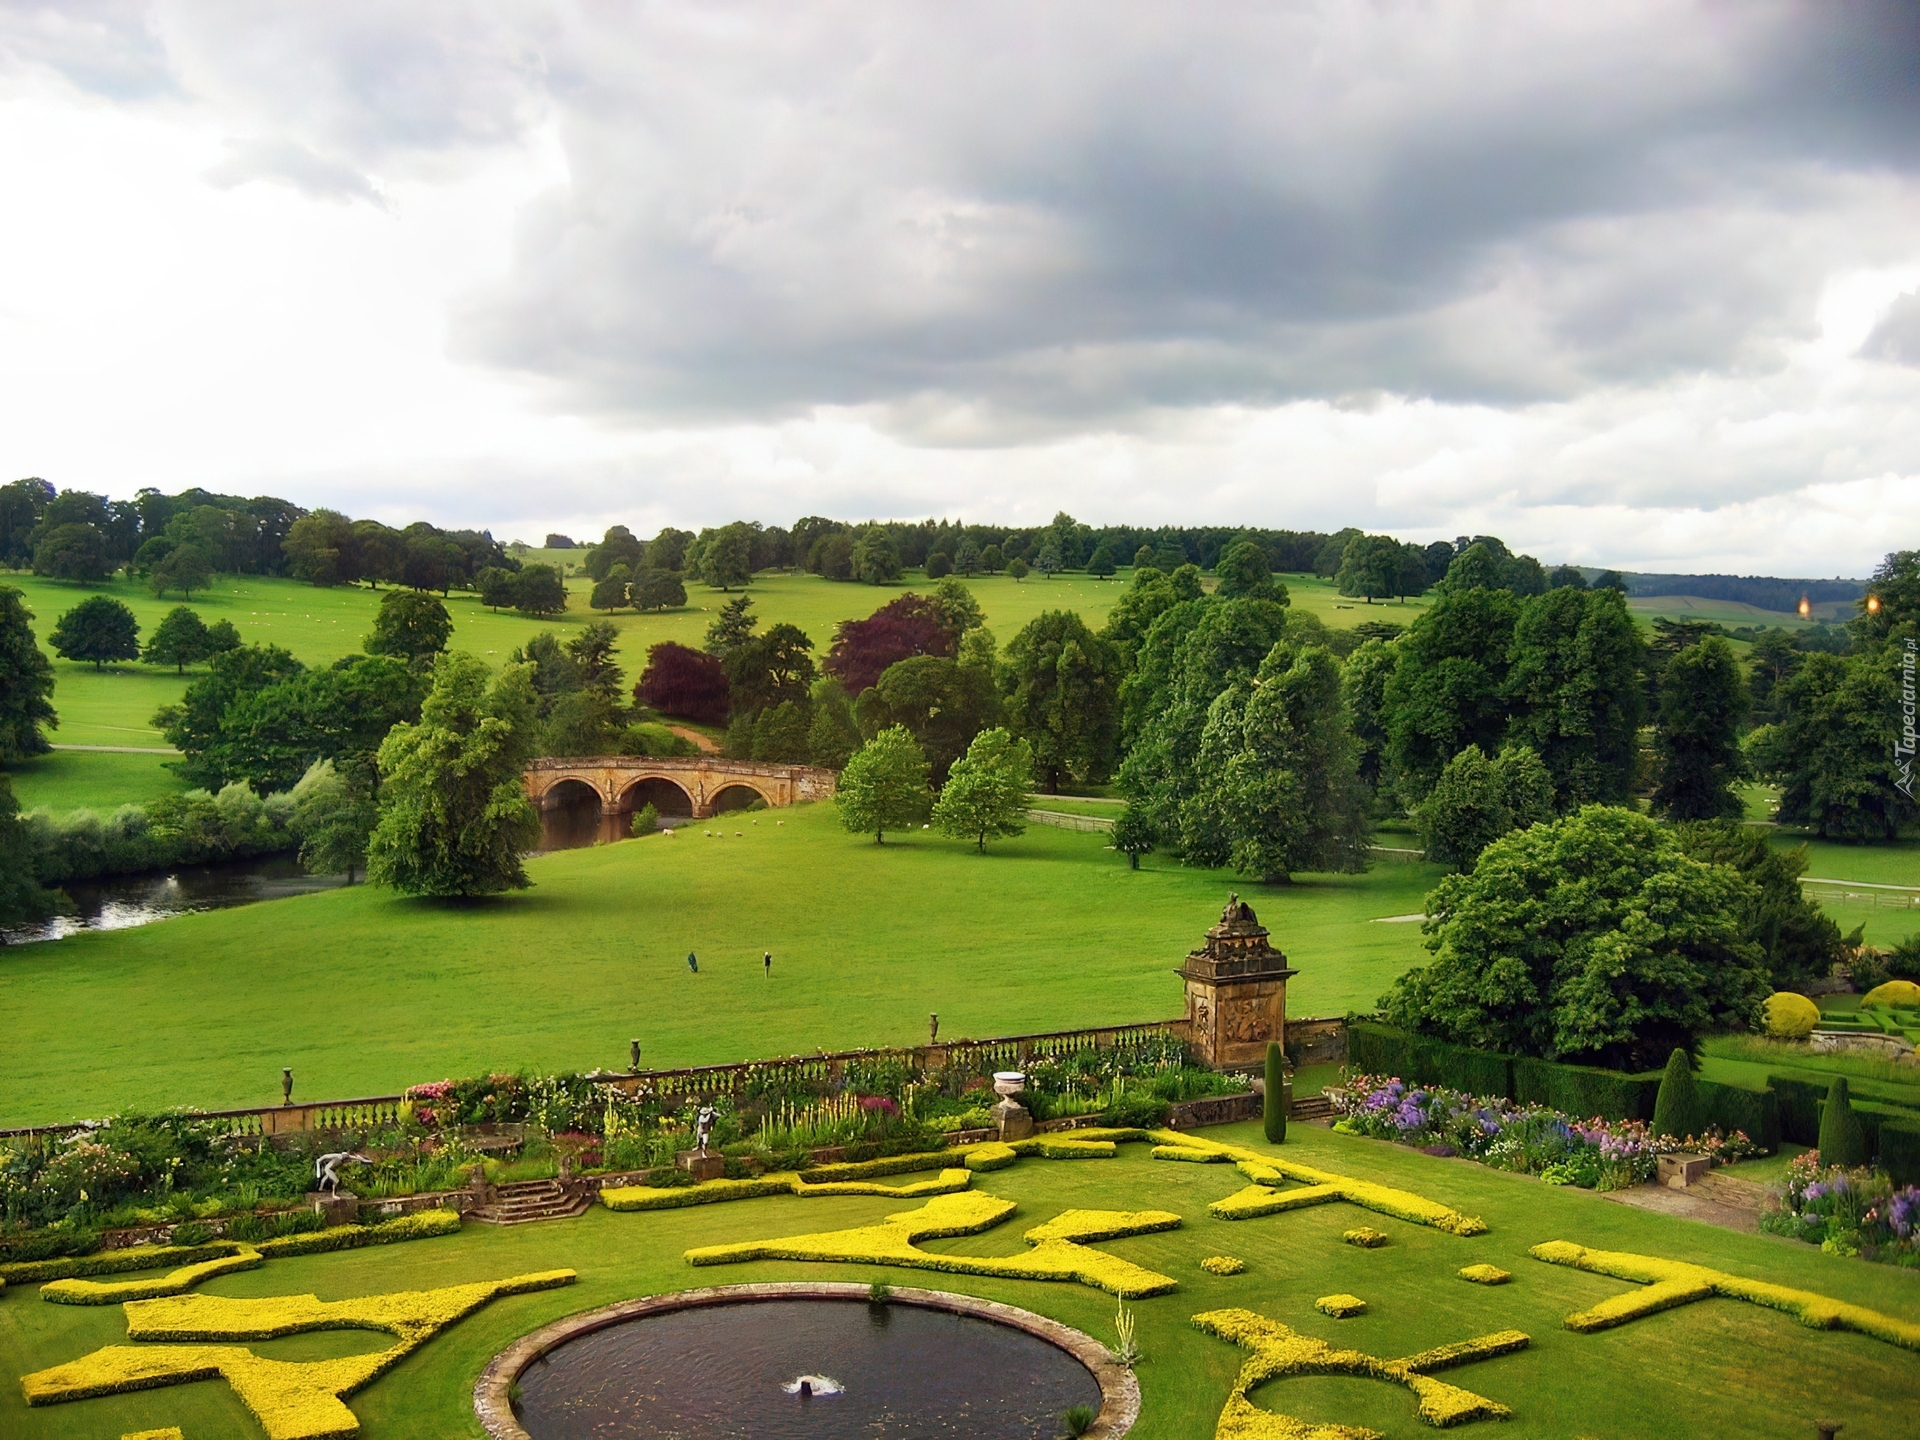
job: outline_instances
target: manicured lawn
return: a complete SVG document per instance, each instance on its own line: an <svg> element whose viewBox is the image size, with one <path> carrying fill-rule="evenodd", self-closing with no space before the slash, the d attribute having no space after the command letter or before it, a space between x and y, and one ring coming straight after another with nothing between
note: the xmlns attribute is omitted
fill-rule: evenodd
<svg viewBox="0 0 1920 1440"><path fill-rule="evenodd" d="M44 807L58 812L87 807L106 813L123 803L138 802L188 790L190 784L168 767L170 756L161 751L150 754L95 753L60 750L19 763L10 772L11 785L23 811Z"/></svg>
<svg viewBox="0 0 1920 1440"><path fill-rule="evenodd" d="M1360 876L1314 876L1270 890L1154 855L1135 872L1097 836L1038 826L984 854L921 831L880 846L842 831L830 805L731 817L722 840L701 834L708 826L531 860L534 890L469 906L404 899L362 886L7 950L0 960L0 1011L10 1018L0 1057L0 1125L41 1123L137 1106L276 1103L281 1066L294 1067L297 1095L315 1099L389 1093L408 1084L492 1070L624 1067L634 1035L652 1065L728 1062L768 1055L923 1040L933 1011L945 1037L986 1036L1169 1018L1184 1008L1175 969L1217 916L1230 888L1249 896L1300 974L1289 985L1290 1014L1323 1015L1370 1007L1397 974L1423 958L1418 925L1369 922L1419 910L1438 867L1389 861ZM773 950L770 980L759 958Z"/></svg>
<svg viewBox="0 0 1920 1440"><path fill-rule="evenodd" d="M1027 1161L974 1180L975 1189L1019 1202L1014 1219L981 1236L927 1242L926 1249L1007 1256L1023 1250L1020 1233L1070 1207L1171 1210L1184 1218L1180 1229L1104 1243L1103 1248L1179 1281L1176 1292L1136 1302L1143 1409L1136 1440L1195 1440L1209 1436L1244 1354L1190 1325L1193 1314L1242 1306L1315 1337L1388 1359L1512 1327L1531 1337L1528 1349L1445 1372L1444 1379L1511 1407L1512 1421L1472 1431L1542 1440L1591 1435L1616 1440L1666 1440L1674 1435L1804 1437L1816 1416L1845 1420L1850 1435L1907 1435L1920 1395L1915 1354L1858 1334L1809 1330L1785 1315L1732 1300L1710 1299L1588 1335L1564 1330L1563 1318L1631 1286L1530 1259L1527 1248L1550 1239L1691 1261L1920 1320L1914 1276L1777 1240L1737 1234L1476 1167L1298 1125L1282 1152L1291 1159L1416 1192L1487 1220L1490 1233L1466 1240L1340 1203L1235 1223L1211 1219L1205 1207L1242 1186L1231 1167L1155 1163L1137 1143L1109 1161ZM1115 1301L1080 1284L1021 1282L865 1265L770 1262L693 1269L680 1258L687 1247L866 1225L920 1202L866 1197L776 1198L622 1216L597 1208L582 1218L499 1231L475 1224L451 1238L282 1261L208 1282L203 1293L244 1298L311 1292L326 1300L454 1284L561 1267L579 1271L575 1286L496 1301L445 1332L351 1401L368 1440L477 1435L470 1390L485 1362L513 1339L552 1319L624 1298L695 1286L777 1280L876 1280L972 1293L1037 1311L1110 1341ZM195 1437L260 1435L226 1384L214 1381L27 1410L15 1385L0 1385L0 1433L23 1440L102 1436L173 1424ZM24 1285L0 1297L0 1369L15 1377L126 1340L119 1307L51 1306ZM1424 1434L1406 1389L1357 1379L1287 1378L1258 1389L1254 1402L1318 1424L1366 1425L1398 1438ZM322 1335L250 1345L257 1353L295 1361L382 1347L385 1337ZM1368 1301L1367 1315L1335 1322L1312 1309L1315 1297L1344 1290ZM1513 1272L1510 1284L1482 1288L1455 1278L1459 1267L1485 1261ZM1341 1232L1361 1223L1388 1233L1390 1244L1372 1251L1342 1244ZM1255 1124L1202 1131L1204 1137L1265 1149ZM1221 1252L1246 1261L1244 1274L1214 1278L1198 1262Z"/></svg>
<svg viewBox="0 0 1920 1440"><path fill-rule="evenodd" d="M1847 881L1871 885L1920 886L1920 836L1909 834L1894 842L1854 845L1809 838L1794 830L1775 830L1772 843L1785 847L1808 846L1809 878ZM1895 892L1861 892L1853 898L1836 898L1830 885L1814 887L1822 906L1844 933L1864 925L1867 942L1887 948L1900 939L1920 931L1920 896L1902 896Z"/></svg>

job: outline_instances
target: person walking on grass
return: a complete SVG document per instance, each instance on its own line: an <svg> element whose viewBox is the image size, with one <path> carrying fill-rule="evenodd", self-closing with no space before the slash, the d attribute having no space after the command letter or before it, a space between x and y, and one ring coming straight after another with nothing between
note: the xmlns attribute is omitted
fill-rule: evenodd
<svg viewBox="0 0 1920 1440"><path fill-rule="evenodd" d="M766 976L770 979L771 967L771 953L768 951L763 954L763 969Z"/></svg>
<svg viewBox="0 0 1920 1440"><path fill-rule="evenodd" d="M696 953L690 952L687 958L687 962L691 973L697 974L699 969Z"/></svg>

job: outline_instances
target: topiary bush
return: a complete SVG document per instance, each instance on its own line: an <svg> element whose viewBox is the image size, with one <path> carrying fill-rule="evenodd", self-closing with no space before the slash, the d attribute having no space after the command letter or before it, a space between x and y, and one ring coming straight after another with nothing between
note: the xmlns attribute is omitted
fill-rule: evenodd
<svg viewBox="0 0 1920 1440"><path fill-rule="evenodd" d="M1776 992L1767 999L1764 1008L1766 1031L1771 1038L1790 1041L1805 1039L1818 1024L1820 1017L1818 1006L1808 997L1790 992Z"/></svg>
<svg viewBox="0 0 1920 1440"><path fill-rule="evenodd" d="M1691 1059L1684 1049L1677 1048L1672 1051L1664 1071L1656 1098L1652 1126L1654 1135L1681 1138L1702 1135L1706 1127L1704 1109L1693 1075Z"/></svg>
<svg viewBox="0 0 1920 1440"><path fill-rule="evenodd" d="M1286 1137L1287 1113L1285 1059L1280 1043L1269 1041L1265 1058L1265 1088L1263 1106L1264 1135L1269 1143L1282 1144Z"/></svg>
<svg viewBox="0 0 1920 1440"><path fill-rule="evenodd" d="M1861 1003L1863 1008L1880 1006L1904 1009L1920 1008L1920 984L1904 979L1893 979L1877 985L1864 996Z"/></svg>
<svg viewBox="0 0 1920 1440"><path fill-rule="evenodd" d="M1843 1075L1832 1080L1820 1120L1818 1151L1822 1162L1828 1165L1843 1165L1850 1168L1865 1165L1869 1157L1865 1133L1850 1104L1848 1082Z"/></svg>

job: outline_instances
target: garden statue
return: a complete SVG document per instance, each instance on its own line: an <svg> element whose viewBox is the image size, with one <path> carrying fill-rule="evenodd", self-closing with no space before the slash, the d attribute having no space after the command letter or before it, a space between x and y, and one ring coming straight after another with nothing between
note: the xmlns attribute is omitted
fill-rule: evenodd
<svg viewBox="0 0 1920 1440"><path fill-rule="evenodd" d="M716 1117L716 1113L712 1106L701 1106L696 1115L696 1139L699 1152L704 1156L707 1152Z"/></svg>
<svg viewBox="0 0 1920 1440"><path fill-rule="evenodd" d="M370 1158L364 1155L348 1152L337 1152L320 1155L315 1161L315 1173L318 1193L339 1193L340 1179L336 1168L343 1164L372 1164Z"/></svg>

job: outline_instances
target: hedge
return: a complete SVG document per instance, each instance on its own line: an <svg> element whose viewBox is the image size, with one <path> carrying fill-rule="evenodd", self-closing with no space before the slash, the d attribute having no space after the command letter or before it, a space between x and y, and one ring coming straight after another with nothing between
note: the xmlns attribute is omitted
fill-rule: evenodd
<svg viewBox="0 0 1920 1440"><path fill-rule="evenodd" d="M1756 1089L1717 1082L1697 1081L1696 1085L1707 1125L1718 1127L1725 1136L1739 1129L1770 1154L1778 1150L1782 1134L1782 1112L1779 1096L1771 1089Z"/></svg>
<svg viewBox="0 0 1920 1440"><path fill-rule="evenodd" d="M1820 1109L1826 1093L1825 1085L1785 1075L1769 1074L1767 1079L1776 1094L1781 1137L1792 1143L1811 1147L1817 1145Z"/></svg>
<svg viewBox="0 0 1920 1440"><path fill-rule="evenodd" d="M1566 1327L1582 1333L1606 1328L1715 1295L1738 1299L1788 1313L1808 1328L1851 1330L1910 1350L1920 1350L1920 1324L1812 1293L1721 1272L1694 1264L1629 1253L1592 1250L1569 1242L1555 1241L1532 1246L1528 1253L1539 1260L1639 1283L1643 1287L1610 1297L1584 1311L1566 1317Z"/></svg>
<svg viewBox="0 0 1920 1440"><path fill-rule="evenodd" d="M457 1233L462 1223L458 1212L448 1209L436 1209L402 1216L369 1226L349 1224L312 1232L289 1235L262 1242L256 1247L261 1254L270 1258L323 1253L366 1246L409 1241Z"/></svg>
<svg viewBox="0 0 1920 1440"><path fill-rule="evenodd" d="M1638 1076L1592 1067L1569 1065L1517 1056L1513 1062L1514 1090L1510 1098L1524 1104L1542 1104L1577 1118L1636 1119L1651 1121L1660 1081L1659 1073Z"/></svg>
<svg viewBox="0 0 1920 1440"><path fill-rule="evenodd" d="M40 1299L50 1303L77 1305L102 1305L181 1295L205 1280L229 1273L257 1268L264 1263L263 1256L251 1247L245 1247L232 1254L177 1268L162 1276L120 1281L101 1281L73 1278L52 1281L40 1287Z"/></svg>
<svg viewBox="0 0 1920 1440"><path fill-rule="evenodd" d="M1898 1119L1887 1119L1878 1126L1879 1163L1897 1185L1920 1185L1920 1116L1913 1121Z"/></svg>
<svg viewBox="0 0 1920 1440"><path fill-rule="evenodd" d="M146 1245L132 1246L80 1256L70 1256L0 1265L0 1280L10 1284L33 1283L193 1264L238 1253L246 1247L236 1242L214 1241L197 1246Z"/></svg>
<svg viewBox="0 0 1920 1440"><path fill-rule="evenodd" d="M1512 1098L1514 1085L1512 1056L1411 1034L1380 1023L1359 1021L1348 1025L1348 1062L1366 1074L1394 1075L1413 1084L1442 1085L1477 1095Z"/></svg>

